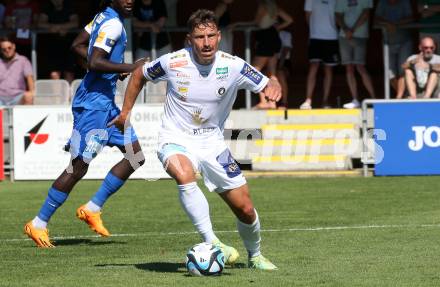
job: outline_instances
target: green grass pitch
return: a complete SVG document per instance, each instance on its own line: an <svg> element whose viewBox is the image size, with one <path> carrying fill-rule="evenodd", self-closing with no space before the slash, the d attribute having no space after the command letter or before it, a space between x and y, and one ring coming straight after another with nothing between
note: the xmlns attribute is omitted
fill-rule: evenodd
<svg viewBox="0 0 440 287"><path fill-rule="evenodd" d="M233 214L216 194L205 192L210 203L213 225L221 240L236 247L242 255L236 268L226 268L220 277L192 277L187 274L184 264L186 249L201 241L179 204L175 185L171 180L153 181L131 180L105 205L103 216L104 224L114 236L107 238L96 237L84 223L75 218L75 209L89 200L99 186L100 181L84 181L79 183L68 200L53 217L49 225L50 234L57 247L49 250L36 248L22 233L23 225L36 215L46 196L50 182L0 182L0 286L232 286L440 286L440 177L337 178L249 178L251 194L261 219L262 227L262 252L280 268L274 272L263 272L244 268L247 260L244 248L237 233Z"/></svg>

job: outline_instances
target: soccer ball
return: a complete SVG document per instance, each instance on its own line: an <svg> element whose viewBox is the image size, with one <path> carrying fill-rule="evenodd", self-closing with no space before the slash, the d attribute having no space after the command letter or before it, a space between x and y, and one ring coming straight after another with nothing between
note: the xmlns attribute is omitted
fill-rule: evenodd
<svg viewBox="0 0 440 287"><path fill-rule="evenodd" d="M186 266L188 271L191 275L198 276L205 276L220 275L223 270L225 261L223 252L217 247L209 243L199 243L190 248L187 253L186 258Z"/></svg>

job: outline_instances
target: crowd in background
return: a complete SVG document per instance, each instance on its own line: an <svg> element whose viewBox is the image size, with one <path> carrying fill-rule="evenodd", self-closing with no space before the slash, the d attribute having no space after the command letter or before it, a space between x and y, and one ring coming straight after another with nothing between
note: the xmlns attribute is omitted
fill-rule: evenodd
<svg viewBox="0 0 440 287"><path fill-rule="evenodd" d="M435 53L440 36L440 0L421 0L416 2L409 0L304 0L304 11L309 37L297 45L308 45L308 70L305 95L294 95L305 98L299 109L332 108L331 100L334 68L340 64L344 67L347 86L352 99L344 108L358 108L362 99L359 95L358 78L371 98L376 98L376 93L371 76L366 67L366 58L370 52L367 48L371 27L384 29L382 40L389 46L389 79L396 98L426 98L437 97L440 91L438 78L440 61ZM2 38L0 72L0 104L33 103L26 95L33 93L32 72L29 61L31 57L31 38L30 29L41 29L47 31L40 42L57 44L43 45L44 49L37 49L37 54L45 54L48 61L44 63L47 71L43 78L75 80L84 70L70 51L70 45L76 33L82 28L80 18L85 18L76 12L73 0L50 0L44 1L22 0L0 1L0 21ZM261 97L253 108L258 109L286 108L289 96L289 84L294 76L291 71L294 60L294 51L292 43L292 33L297 22L292 12L284 9L274 0L258 0L252 22L232 18L231 7L239 4L240 0L218 0L214 8L222 35L220 50L234 54L234 29L250 26L255 27L252 64L259 70L268 75L276 75L283 87L283 99L277 106ZM167 27L176 27L177 0L137 0L134 7L132 23L134 60L144 57L158 57L180 47L174 46ZM322 105L315 104L319 66L324 66ZM410 24L421 23L419 31L420 39L417 51ZM91 15L99 10L99 1L89 1ZM152 38L155 43L155 55L152 55ZM12 68L12 63L19 63Z"/></svg>

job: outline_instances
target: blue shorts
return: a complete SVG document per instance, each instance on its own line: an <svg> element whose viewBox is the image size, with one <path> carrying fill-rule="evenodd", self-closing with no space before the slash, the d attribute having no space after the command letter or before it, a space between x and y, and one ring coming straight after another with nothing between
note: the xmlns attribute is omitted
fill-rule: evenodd
<svg viewBox="0 0 440 287"><path fill-rule="evenodd" d="M73 118L74 116L73 129L71 137L66 145L65 149L70 152L73 158L80 156L83 160L90 161L101 151L104 146L111 146L123 147L138 140L133 128L131 126L125 130L124 134L114 126L107 127L108 123L120 114L120 111L117 107L107 111L94 110L90 110L82 108L72 108Z"/></svg>

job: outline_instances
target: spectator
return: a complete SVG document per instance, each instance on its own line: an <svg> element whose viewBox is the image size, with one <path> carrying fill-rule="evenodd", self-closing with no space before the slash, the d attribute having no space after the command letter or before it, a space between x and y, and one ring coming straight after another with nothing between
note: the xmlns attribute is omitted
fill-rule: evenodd
<svg viewBox="0 0 440 287"><path fill-rule="evenodd" d="M335 8L336 0L320 1L322 0L306 0L304 9L306 14L306 20L309 26L309 39L308 56L310 64L307 79L306 101L300 107L300 109L311 109L313 95L316 83L316 77L321 61L324 65L324 74L323 105L324 109L330 107L328 99L329 98L333 75L333 67L339 63L338 33L335 20Z"/></svg>
<svg viewBox="0 0 440 287"><path fill-rule="evenodd" d="M292 64L290 60L292 47L292 33L286 30L279 31L279 36L281 40L281 49L279 55L276 73L276 76L278 79L282 88L282 100L283 101L279 102L278 109L288 109L288 94L289 92L287 79L289 78L291 69L292 68Z"/></svg>
<svg viewBox="0 0 440 287"><path fill-rule="evenodd" d="M436 49L436 45L434 41L431 37L423 37L419 43L419 49L420 53L410 56L402 66L405 71L405 79L409 94L410 99L423 98L431 98L434 94L437 98L439 91L438 87L440 67L440 56L435 54Z"/></svg>
<svg viewBox="0 0 440 287"><path fill-rule="evenodd" d="M177 5L179 0L164 0L165 2L167 13L168 16L165 23L165 26L172 27L176 27L177 25Z"/></svg>
<svg viewBox="0 0 440 287"><path fill-rule="evenodd" d="M232 54L233 50L233 31L230 29L231 19L230 7L235 0L220 0L216 7L214 11L217 18L219 22L219 26L221 33L221 40L219 44L219 50Z"/></svg>
<svg viewBox="0 0 440 287"><path fill-rule="evenodd" d="M27 58L21 55L16 52L16 46L9 38L0 38L0 45L1 56L0 63L0 105L7 105L5 106L20 104L32 104L34 95L34 82L31 64Z"/></svg>
<svg viewBox="0 0 440 287"><path fill-rule="evenodd" d="M152 32L147 32L135 31L138 37L138 44L133 46L137 47L135 54L135 59L145 58L147 57L151 58L152 41L151 40L151 33L154 33L156 37L156 57L159 57L167 53L171 52L171 47L168 33L161 31L167 18L167 12L165 4L163 0L140 0L135 2L133 24L134 28L141 29L148 29Z"/></svg>
<svg viewBox="0 0 440 287"><path fill-rule="evenodd" d="M42 8L38 23L40 28L46 29L52 34L46 39L48 43L55 43L57 44L48 45L47 50L50 59L47 63L50 73L50 79L60 79L62 75L70 84L74 79L74 61L72 53L70 51L70 45L73 39L67 36L68 31L79 26L78 15L72 10L71 0L49 0Z"/></svg>
<svg viewBox="0 0 440 287"><path fill-rule="evenodd" d="M30 59L31 57L31 40L30 29L37 26L39 9L38 3L31 0L17 0L12 2L11 2L6 6L5 17L5 27L9 29L16 30L16 35L14 41L15 42L17 51L22 55L24 55Z"/></svg>
<svg viewBox="0 0 440 287"><path fill-rule="evenodd" d="M375 22L384 27L386 35L383 40L386 41L389 47L389 61L391 85L396 92L396 98L401 99L405 91L405 85L404 72L401 64L405 62L407 58L411 55L412 47L412 41L411 32L407 29L403 29L398 26L409 23L414 20L412 14L411 4L409 0L380 0L375 13Z"/></svg>
<svg viewBox="0 0 440 287"><path fill-rule="evenodd" d="M418 0L418 11L421 17L420 22L421 24L432 25L439 25L436 27L428 27L420 29L420 39L428 36L432 38L436 43L436 44L440 43L440 0Z"/></svg>
<svg viewBox="0 0 440 287"><path fill-rule="evenodd" d="M257 70L261 71L266 67L266 73L269 77L276 74L278 54L281 48L281 41L278 32L291 24L293 21L292 17L283 10L279 8L274 0L259 0L256 14L253 22L245 23L237 23L233 26L248 24L257 25L259 28L255 34L256 43L255 56L253 60L253 65ZM260 93L260 101L254 108L261 109L276 108L276 103L267 101ZM279 17L282 22L277 22Z"/></svg>
<svg viewBox="0 0 440 287"><path fill-rule="evenodd" d="M339 44L342 63L346 68L346 75L349 88L352 98L352 102L345 104L343 108L358 108L360 105L355 74L355 68L359 73L363 83L371 98L375 98L375 94L371 78L365 67L367 41L369 36L368 26L370 10L373 6L372 0L360 0L354 1L340 0L336 0L336 20L340 28Z"/></svg>

